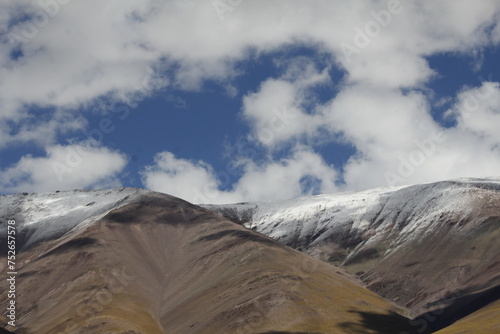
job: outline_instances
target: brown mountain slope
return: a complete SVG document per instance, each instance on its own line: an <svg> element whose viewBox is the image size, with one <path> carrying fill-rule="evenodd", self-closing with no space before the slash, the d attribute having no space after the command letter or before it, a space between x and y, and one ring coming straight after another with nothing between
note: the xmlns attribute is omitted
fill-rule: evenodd
<svg viewBox="0 0 500 334"><path fill-rule="evenodd" d="M59 236L33 243L18 256L17 295L17 334L30 333L42 334L47 333L242 333L399 333L403 330L416 333L414 328L407 329L409 321L396 313L397 307L364 288L354 278L337 268L291 249L257 233L250 231L208 211L172 197L156 193L145 192L131 202L109 212L94 223ZM6 309L6 280L0 281L0 308ZM19 215L19 229L25 223ZM30 235L28 224L23 233ZM58 219L64 220L63 212Z"/></svg>

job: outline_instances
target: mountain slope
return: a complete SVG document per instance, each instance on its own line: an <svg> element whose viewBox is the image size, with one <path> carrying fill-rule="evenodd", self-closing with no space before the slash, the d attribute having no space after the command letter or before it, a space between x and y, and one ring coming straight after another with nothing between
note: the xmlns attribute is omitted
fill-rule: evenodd
<svg viewBox="0 0 500 334"><path fill-rule="evenodd" d="M364 288L356 279L342 270L296 251L201 208L167 195L133 189L120 189L111 191L50 193L52 194L6 196L0 198L1 246L5 248L5 222L15 217L18 231L17 284L17 334L26 333L279 333L398 333L404 330L416 333L407 320L394 312L402 312L397 307ZM0 307L6 309L6 280L0 281Z"/></svg>
<svg viewBox="0 0 500 334"><path fill-rule="evenodd" d="M399 304L410 309L412 317L451 305L459 297L479 295L480 291L497 288L500 282L500 179L467 179L397 188L379 189L357 193L314 196L284 201L204 206L209 209L283 243L325 261L342 266L350 272L356 274L370 289Z"/></svg>

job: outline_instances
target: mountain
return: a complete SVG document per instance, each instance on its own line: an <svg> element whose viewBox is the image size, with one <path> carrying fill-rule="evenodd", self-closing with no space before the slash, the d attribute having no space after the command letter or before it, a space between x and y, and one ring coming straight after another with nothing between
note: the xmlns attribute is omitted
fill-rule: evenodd
<svg viewBox="0 0 500 334"><path fill-rule="evenodd" d="M500 179L465 179L395 188L384 188L361 192L314 196L281 201L219 205L206 205L205 207L229 219L321 260L342 267L359 278L371 290L407 309L419 328L442 328L457 320L457 316L464 317L475 312L493 301L498 300L500 278Z"/></svg>
<svg viewBox="0 0 500 334"><path fill-rule="evenodd" d="M404 310L365 288L358 279L341 269L297 251L274 240L226 219L208 210L167 195L143 190L126 188L106 191L77 191L40 194L22 194L0 197L0 228L2 276L13 269L6 269L7 226L9 221L16 220L16 328L6 325L9 320L3 312L0 319L3 332L47 334L62 333L183 333L403 333L418 333L404 316ZM0 308L5 310L11 299L8 295L9 283L4 278L0 282Z"/></svg>
<svg viewBox="0 0 500 334"><path fill-rule="evenodd" d="M0 333L66 333L183 333L286 333L290 334L335 333L407 334L420 333L494 333L499 331L500 249L500 179L462 179L407 187L379 189L362 192L306 197L283 201L197 206L171 196L144 190L127 188L98 191L78 191L0 196L0 270L4 278L14 269L7 267L8 223L15 220L16 241L15 277L16 327L9 326L5 311L0 316ZM3 278L0 282L0 308L5 310L12 299L9 295L10 282Z"/></svg>

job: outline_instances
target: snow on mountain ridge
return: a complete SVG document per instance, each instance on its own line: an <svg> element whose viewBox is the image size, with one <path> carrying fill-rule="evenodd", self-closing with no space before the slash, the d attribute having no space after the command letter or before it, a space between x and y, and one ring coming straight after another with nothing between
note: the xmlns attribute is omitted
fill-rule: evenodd
<svg viewBox="0 0 500 334"><path fill-rule="evenodd" d="M382 188L354 193L344 193L297 198L289 200L226 205L208 205L204 207L228 216L240 217L245 210L248 216L244 225L293 247L312 253L318 251L322 243L333 241L348 250L343 262L348 261L361 252L377 247L387 255L412 241L417 241L443 227L443 218L458 226L450 231L449 237L466 232L474 226L461 226L459 222L474 214L475 208L471 204L493 192L500 193L500 178L478 179L465 178L456 180L393 188ZM380 245L389 241L389 245Z"/></svg>
<svg viewBox="0 0 500 334"><path fill-rule="evenodd" d="M472 194L467 194L467 188L500 190L500 178L480 179L464 179L410 186L374 189L360 192L342 193L297 198L288 200L220 205L203 205L233 220L238 220L246 226L299 249L314 247L333 239L351 252L345 257L346 261L364 249L375 246L380 239L389 239L392 243L383 251L388 254L400 246L415 238L420 238L440 227L437 222L442 215L466 216L471 214L471 208L465 206L481 197L481 192L476 191ZM24 246L40 241L63 235L77 228L84 227L101 218L111 210L126 204L149 191L135 188L121 188L109 190L85 191L80 190L39 194L23 194L0 196L0 222L4 223L10 219L16 219L19 233L25 236ZM0 236L6 233L5 229L1 229Z"/></svg>
<svg viewBox="0 0 500 334"><path fill-rule="evenodd" d="M89 191L80 190L34 194L25 193L0 197L0 222L4 223L8 220L12 219L16 220L18 235L18 240L22 241L22 247L27 247L38 242L59 237L76 229L82 228L100 219L110 211L129 203L139 196L148 191L134 188L118 188L120 189ZM6 229L2 229L0 237L3 239Z"/></svg>

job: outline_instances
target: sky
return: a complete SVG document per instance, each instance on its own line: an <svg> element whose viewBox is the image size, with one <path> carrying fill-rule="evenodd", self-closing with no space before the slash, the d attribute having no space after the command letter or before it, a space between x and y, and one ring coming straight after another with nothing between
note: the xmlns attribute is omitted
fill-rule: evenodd
<svg viewBox="0 0 500 334"><path fill-rule="evenodd" d="M122 187L140 187L171 194L195 203L223 203L285 199L293 197L423 183L466 177L492 177L500 175L500 2L496 0L383 1L275 0L104 0L4 0L0 4L0 194Z"/></svg>

